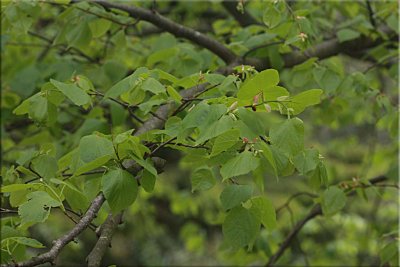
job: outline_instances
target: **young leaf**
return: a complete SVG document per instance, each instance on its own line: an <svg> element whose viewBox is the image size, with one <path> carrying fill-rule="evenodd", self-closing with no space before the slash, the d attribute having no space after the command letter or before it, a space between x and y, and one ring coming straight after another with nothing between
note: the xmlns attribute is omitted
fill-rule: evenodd
<svg viewBox="0 0 400 267"><path fill-rule="evenodd" d="M294 109L289 113L292 115L296 115L302 112L307 107L321 103L320 102L320 97L323 92L321 89L312 89L305 91L295 96L290 99L290 102L285 103L286 107ZM287 113L287 112L284 108L283 113Z"/></svg>
<svg viewBox="0 0 400 267"><path fill-rule="evenodd" d="M136 83L141 75L148 72L148 69L144 67L140 67L132 74L117 83L113 86L106 92L105 97L115 98L132 89L136 86Z"/></svg>
<svg viewBox="0 0 400 267"><path fill-rule="evenodd" d="M69 84L61 82L51 79L51 83L75 104L81 106L90 103L91 99L89 95L84 91L80 88L74 84Z"/></svg>
<svg viewBox="0 0 400 267"><path fill-rule="evenodd" d="M321 162L319 162L317 167L310 177L310 184L313 189L314 190L318 190L321 186L322 185L326 185L328 181L328 178L327 171L324 164Z"/></svg>
<svg viewBox="0 0 400 267"><path fill-rule="evenodd" d="M277 71L273 69L267 69L257 74L250 78L243 84L239 90L237 95L238 99L243 100L243 101L250 100L256 95L266 89L273 86L277 85L279 82L279 75Z"/></svg>

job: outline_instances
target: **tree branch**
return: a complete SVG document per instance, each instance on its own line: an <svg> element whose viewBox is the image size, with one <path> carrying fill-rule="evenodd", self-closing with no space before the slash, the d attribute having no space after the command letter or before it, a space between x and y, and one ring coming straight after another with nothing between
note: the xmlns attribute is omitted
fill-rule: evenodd
<svg viewBox="0 0 400 267"><path fill-rule="evenodd" d="M48 262L53 264L56 258L61 251L68 243L72 241L84 230L89 226L92 220L96 217L97 213L100 209L105 200L104 195L100 194L93 200L91 205L85 214L82 218L74 227L71 231L66 234L53 242L52 248L47 252L23 262L18 263L14 263L6 265L1 265L2 267L9 266L19 266L17 267L34 266Z"/></svg>
<svg viewBox="0 0 400 267"><path fill-rule="evenodd" d="M269 259L266 265L264 266L273 266L276 262L283 254L289 247L294 239L307 222L317 216L322 214L322 209L320 205L321 204L316 204L308 214L302 220L297 223L286 237L284 241L281 244L278 249ZM388 179L386 176L381 175L371 179L368 181L372 184L375 184L384 181ZM348 193L349 196L353 195L355 191L351 189Z"/></svg>
<svg viewBox="0 0 400 267"><path fill-rule="evenodd" d="M108 9L112 9L113 8L125 11L132 17L149 22L158 27L172 34L177 37L182 37L191 41L209 50L221 58L224 62L228 64L234 61L237 57L235 54L222 44L211 38L199 32L192 29L179 24L161 15L155 11L152 11L138 7L124 5L104 0L96 0L94 2Z"/></svg>
<svg viewBox="0 0 400 267"><path fill-rule="evenodd" d="M221 3L227 11L233 16L242 27L244 27L252 25L261 25L260 21L259 23L254 17L252 17L245 9L243 13L239 12L236 7L237 5L237 1L225 0Z"/></svg>
<svg viewBox="0 0 400 267"><path fill-rule="evenodd" d="M340 43L338 39L334 38L330 40L325 41L308 49L303 52L297 51L284 55L283 56L284 63L284 67L291 67L301 63L312 57L317 57L321 59L327 58L338 54L343 53L351 56L353 54L366 49L374 47L385 42L382 38L378 38L374 40L366 36L362 36L358 38L347 42ZM390 30L385 28L381 30L386 34L391 34ZM389 39L398 40L398 35L394 35Z"/></svg>
<svg viewBox="0 0 400 267"><path fill-rule="evenodd" d="M122 220L122 212L114 216L110 213L101 228L101 233L99 238L97 242L92 250L88 256L87 259L88 266L92 267L96 267L101 265L101 261L107 249L111 245L112 236L115 230Z"/></svg>

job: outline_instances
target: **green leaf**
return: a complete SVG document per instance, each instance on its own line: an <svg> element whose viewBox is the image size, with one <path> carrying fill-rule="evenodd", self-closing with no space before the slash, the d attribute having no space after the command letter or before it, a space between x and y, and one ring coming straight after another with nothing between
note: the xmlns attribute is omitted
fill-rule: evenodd
<svg viewBox="0 0 400 267"><path fill-rule="evenodd" d="M36 248L45 248L45 246L43 244L36 240L31 238L23 237L12 237L7 239L17 242L16 243L31 247ZM4 241L3 239L2 242Z"/></svg>
<svg viewBox="0 0 400 267"><path fill-rule="evenodd" d="M291 175L294 171L294 167L289 159L288 155L277 148L273 145L270 146L276 165L277 169L277 171L279 176L284 176Z"/></svg>
<svg viewBox="0 0 400 267"><path fill-rule="evenodd" d="M273 86L271 87L266 88L268 89L263 90L263 97L265 101L276 101L279 97L284 96L289 96L289 93L286 88L279 86Z"/></svg>
<svg viewBox="0 0 400 267"><path fill-rule="evenodd" d="M259 158L255 157L252 153L248 151L244 151L230 160L224 164L220 170L221 175L223 179L224 180L236 176L238 176L246 174L254 170L258 167L259 163Z"/></svg>
<svg viewBox="0 0 400 267"><path fill-rule="evenodd" d="M163 62L173 57L179 52L179 48L176 46L172 47L160 50L150 54L147 58L147 65L151 67L153 67L156 63L161 62Z"/></svg>
<svg viewBox="0 0 400 267"><path fill-rule="evenodd" d="M310 178L310 184L313 189L314 190L318 190L321 186L322 185L327 185L328 181L328 178L327 171L324 164L321 162L319 162L318 166L312 174Z"/></svg>
<svg viewBox="0 0 400 267"><path fill-rule="evenodd" d="M264 142L260 142L260 144L262 152L263 157L268 161L271 166L276 177L277 179L278 177L278 172L277 165L275 159L273 155L273 153L270 148L269 145Z"/></svg>
<svg viewBox="0 0 400 267"><path fill-rule="evenodd" d="M225 115L220 119L211 124L205 131L200 134L195 143L197 145L202 143L208 140L223 134L229 130L234 126L234 123L231 117L227 115Z"/></svg>
<svg viewBox="0 0 400 267"><path fill-rule="evenodd" d="M256 95L261 92L268 89L269 87L276 86L279 82L279 74L276 70L272 69L268 69L261 72L246 80L239 90L237 95L238 99L243 101L250 100Z"/></svg>
<svg viewBox="0 0 400 267"><path fill-rule="evenodd" d="M93 134L95 135L90 135L82 137L79 144L79 154L80 158L83 162L88 163L106 155L110 156L114 156L115 153L112 141L111 141L104 137Z"/></svg>
<svg viewBox="0 0 400 267"><path fill-rule="evenodd" d="M197 127L202 124L209 119L210 107L209 105L204 102L200 102L200 103L196 105L193 109L189 111L182 121L182 126L183 130L186 129Z"/></svg>
<svg viewBox="0 0 400 267"><path fill-rule="evenodd" d="M253 187L250 185L237 185L233 184L235 185L229 185L225 187L220 196L220 200L222 204L222 206L224 210L228 210L233 208L248 200L251 196L253 192Z"/></svg>
<svg viewBox="0 0 400 267"><path fill-rule="evenodd" d="M240 206L229 211L227 216L224 221L222 227L225 242L229 245L234 249L238 249L244 246L248 245L253 242L256 238L260 228L260 222L254 214L254 213Z"/></svg>
<svg viewBox="0 0 400 267"><path fill-rule="evenodd" d="M281 16L282 14L281 13L273 3L269 3L267 7L265 9L263 15L263 21L265 25L269 28L273 28L277 26L281 21L282 20Z"/></svg>
<svg viewBox="0 0 400 267"><path fill-rule="evenodd" d="M305 91L295 96L290 99L290 102L285 103L286 107L294 109L289 113L292 115L296 115L302 112L306 107L318 104L320 103L320 96L322 95L323 91L320 89L311 89L306 91ZM284 113L287 113L285 109L283 109Z"/></svg>
<svg viewBox="0 0 400 267"><path fill-rule="evenodd" d="M40 122L45 122L48 117L48 103L47 99L40 94L30 98L29 105L29 117L35 121Z"/></svg>
<svg viewBox="0 0 400 267"><path fill-rule="evenodd" d="M197 191L203 191L211 189L216 183L216 180L214 176L212 171L209 168L205 167L201 167L197 169L192 173L191 178L192 192Z"/></svg>
<svg viewBox="0 0 400 267"><path fill-rule="evenodd" d="M265 128L263 124L260 116L264 114L262 114L253 112L253 111L252 111L242 107L238 108L238 115L240 119L247 127L250 131L250 135L242 135L242 137L246 137L250 139L252 139L259 136L260 135L265 135Z"/></svg>
<svg viewBox="0 0 400 267"><path fill-rule="evenodd" d="M41 177L49 179L50 178L54 178L56 173L58 169L57 162L55 158L48 155L40 155L32 160L32 164L35 171L39 173Z"/></svg>
<svg viewBox="0 0 400 267"><path fill-rule="evenodd" d="M252 205L250 209L266 228L270 230L274 229L277 225L276 218L276 212L274 207L272 201L264 196L258 196L251 199L251 201Z"/></svg>
<svg viewBox="0 0 400 267"><path fill-rule="evenodd" d="M152 71L156 73L157 73L158 78L161 80L165 80L170 82L174 84L178 81L178 78L177 78L171 74L164 71L160 69L156 69Z"/></svg>
<svg viewBox="0 0 400 267"><path fill-rule="evenodd" d="M142 88L144 91L148 91L153 93L154 94L158 94L162 93L166 91L165 87L158 81L155 79L150 77L142 84Z"/></svg>
<svg viewBox="0 0 400 267"><path fill-rule="evenodd" d="M75 104L81 106L87 104L91 102L91 99L89 95L83 90L74 84L69 84L61 82L51 79L51 83L58 89L68 98Z"/></svg>
<svg viewBox="0 0 400 267"><path fill-rule="evenodd" d="M300 173L300 174L305 175L311 171L315 170L319 162L319 154L317 150L315 149L307 149L302 151L293 158L293 163L296 168Z"/></svg>
<svg viewBox="0 0 400 267"><path fill-rule="evenodd" d="M343 30L339 30L336 34L338 38L340 43L351 40L358 38L360 36L360 32L352 30L353 29L341 29Z"/></svg>
<svg viewBox="0 0 400 267"><path fill-rule="evenodd" d="M148 73L148 69L144 67L140 67L132 74L117 83L113 86L106 92L105 97L115 98L130 90L134 89L137 84L138 84L138 80L142 74Z"/></svg>
<svg viewBox="0 0 400 267"><path fill-rule="evenodd" d="M12 184L10 185L3 186L0 188L0 192L3 193L8 193L18 191L25 190L33 187L35 185L33 184Z"/></svg>
<svg viewBox="0 0 400 267"><path fill-rule="evenodd" d="M157 174L158 174L156 169L153 165L153 163L151 159L150 158L144 159L142 159L131 153L131 157L141 166L151 173L152 175L157 176Z"/></svg>
<svg viewBox="0 0 400 267"><path fill-rule="evenodd" d="M86 210L89 205L89 201L86 195L74 185L73 186L72 182L66 180L64 181L57 179L51 179L50 181L56 184L63 185L65 185L63 192L69 205L70 205L72 209L77 210L79 210L83 212Z"/></svg>
<svg viewBox="0 0 400 267"><path fill-rule="evenodd" d="M182 97L172 86L168 86L167 89L168 95L173 98L176 102L181 103Z"/></svg>
<svg viewBox="0 0 400 267"><path fill-rule="evenodd" d="M112 24L112 23L110 20L99 18L92 20L88 23L93 37L96 38L103 36L108 30Z"/></svg>
<svg viewBox="0 0 400 267"><path fill-rule="evenodd" d="M93 170L102 166L114 157L111 155L105 155L99 157L94 160L87 163L81 166L74 172L74 176L78 176L86 172Z"/></svg>
<svg viewBox="0 0 400 267"><path fill-rule="evenodd" d="M271 128L270 132L270 136L272 144L284 152L292 156L296 155L298 153L303 150L304 146L304 129L303 122L297 118L287 119L284 123Z"/></svg>
<svg viewBox="0 0 400 267"><path fill-rule="evenodd" d="M381 249L379 253L381 263L381 267L382 266L394 259L397 259L398 257L399 252L398 247L398 241L394 241L392 242L391 242ZM395 266L394 264L393 266Z"/></svg>
<svg viewBox="0 0 400 267"><path fill-rule="evenodd" d="M83 89L85 91L93 90L95 89L90 79L85 76L81 75L78 75L76 79L77 79L77 83L79 87Z"/></svg>
<svg viewBox="0 0 400 267"><path fill-rule="evenodd" d="M239 140L239 135L240 133L238 129L232 129L219 136L215 139L214 143L210 157L214 156L220 153L225 151L235 145Z"/></svg>
<svg viewBox="0 0 400 267"><path fill-rule="evenodd" d="M25 114L29 112L30 102L30 98L29 98L25 100L18 106L13 110L13 113L17 115L21 115Z"/></svg>
<svg viewBox="0 0 400 267"><path fill-rule="evenodd" d="M66 34L66 39L69 45L80 49L87 49L87 47L92 39L92 35L91 31L87 22L83 22L73 26L71 30L69 30Z"/></svg>
<svg viewBox="0 0 400 267"><path fill-rule="evenodd" d="M140 180L140 183L144 190L149 193L153 192L156 180L157 177L148 171L149 170L144 169L142 173L142 176Z"/></svg>
<svg viewBox="0 0 400 267"><path fill-rule="evenodd" d="M27 195L28 201L23 204L19 207L18 212L21 217L21 224L30 223L34 223L43 222L47 219L50 212L50 207L57 207L63 204L51 197L47 192L41 191L36 191Z"/></svg>
<svg viewBox="0 0 400 267"><path fill-rule="evenodd" d="M124 170L120 169L116 169L106 173L102 178L102 190L109 205L112 211L116 213L130 206L135 200L137 196L138 190L138 186L137 182L133 176L128 172Z"/></svg>
<svg viewBox="0 0 400 267"><path fill-rule="evenodd" d="M325 190L322 196L321 203L323 214L329 216L334 214L341 210L345 206L346 202L346 196L344 192L340 189L338 187L332 186Z"/></svg>

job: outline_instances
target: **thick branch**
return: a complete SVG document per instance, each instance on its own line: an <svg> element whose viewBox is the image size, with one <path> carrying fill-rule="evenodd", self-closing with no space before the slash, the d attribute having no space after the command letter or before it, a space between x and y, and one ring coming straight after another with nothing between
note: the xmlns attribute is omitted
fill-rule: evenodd
<svg viewBox="0 0 400 267"><path fill-rule="evenodd" d="M115 216L110 213L101 228L101 233L99 238L97 242L92 250L88 256L87 259L88 266L92 267L96 267L101 265L101 261L108 247L110 246L113 234L118 225L121 223L122 217L122 213L119 213Z"/></svg>
<svg viewBox="0 0 400 267"><path fill-rule="evenodd" d="M281 244L278 250L270 257L268 262L267 262L266 266L273 266L276 262L290 246L293 240L300 231L308 221L316 217L317 216L322 214L322 209L319 203L312 208L312 209L307 215L307 216L297 223L294 227L286 237L284 241ZM370 184L374 184L387 180L387 176L380 176L376 177L369 180ZM355 191L351 190L348 195L353 195Z"/></svg>
<svg viewBox="0 0 400 267"><path fill-rule="evenodd" d="M103 194L99 194L92 202L91 205L85 214L72 230L60 238L54 241L51 249L47 252L38 256L23 262L6 265L1 266L16 266L20 267L27 266L34 266L48 262L53 264L56 258L61 251L68 243L72 241L84 230L89 226L91 222L96 216L102 205L105 200Z"/></svg>
<svg viewBox="0 0 400 267"><path fill-rule="evenodd" d="M181 37L189 40L209 50L221 58L227 64L233 61L238 57L226 47L222 44L211 38L199 32L192 29L179 24L161 15L155 11L152 11L138 7L124 5L104 0L96 0L95 2L100 5L108 9L113 8L125 11L132 17L141 20L147 21L160 28L172 34L177 37Z"/></svg>
<svg viewBox="0 0 400 267"><path fill-rule="evenodd" d="M382 38L378 38L374 40L365 36L346 42L340 43L338 39L334 38L330 40L325 41L306 50L304 52L298 51L287 54L283 56L284 63L284 67L291 67L301 63L312 57L317 57L321 59L327 58L341 53L350 55L357 53L366 49L374 47L385 42ZM390 34L391 32L386 29L382 31L386 34ZM398 36L396 34L393 38L397 40Z"/></svg>
<svg viewBox="0 0 400 267"><path fill-rule="evenodd" d="M239 12L236 7L238 2L229 0L225 0L221 3L227 11L233 16L242 27L245 27L250 25L254 25L261 24L245 10L244 11L243 13Z"/></svg>

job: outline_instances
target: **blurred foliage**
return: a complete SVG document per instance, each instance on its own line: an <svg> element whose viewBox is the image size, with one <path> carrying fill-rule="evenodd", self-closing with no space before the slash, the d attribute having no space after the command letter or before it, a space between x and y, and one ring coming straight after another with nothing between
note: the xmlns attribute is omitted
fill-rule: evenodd
<svg viewBox="0 0 400 267"><path fill-rule="evenodd" d="M287 1L250 1L238 6L261 23L242 27L219 2L163 1L122 2L156 11L172 20L210 36L244 58L259 58L278 71L258 72L248 66L239 66L235 75L223 76L214 72L226 64L209 50L159 29L147 22L134 19L122 10L107 10L97 3L60 1L2 1L1 68L1 120L2 178L1 263L28 259L52 246L52 241L70 230L82 214L99 191L109 189L106 203L94 221L93 229L87 229L59 255L57 263L64 265L82 264L98 239L92 230L105 221L108 211L126 209L123 219L103 260L103 265L264 265L276 251L296 222L305 217L315 203L322 203L324 214L308 222L279 261L282 265L319 266L398 266L398 187L372 186L365 188L359 184L381 175L388 177L385 186L398 183L398 43L389 38L389 30L398 36L398 1ZM107 98L111 96L136 107L133 114L145 121L163 104L170 100L178 105L184 100L176 93L198 84L205 81L217 86L201 95L206 101L169 119L164 130L133 138L128 131L139 128L140 124L123 106ZM130 175L116 171L114 183L107 186L100 180L103 173L85 174L102 166L113 167L115 142L132 149L134 158L145 169L141 174L149 180L133 193ZM361 37L384 41L365 51L354 50L323 58L313 57L291 68L284 68L285 56L311 50L332 37L341 45ZM222 235L229 226L225 220L234 212L256 217L257 235L245 236L241 245ZM155 176L152 162L142 159L149 149L143 144L164 142L175 136L178 143L194 146L206 144L207 150L170 144L157 151L157 155L167 160L164 172ZM229 135L207 131L211 124L199 125L199 117L189 115L206 111L210 115L237 116L242 124L228 125ZM279 94L266 106L259 106L256 113L243 108L254 103L259 84L271 83L263 92L266 96L272 86ZM276 227L270 227L252 207L268 208L269 200L273 208L264 219L276 222ZM252 191L225 192L237 184L252 184ZM263 132L271 146L252 138L258 135ZM238 110L225 112L236 100L240 103ZM346 197L344 192L353 185L356 193ZM308 193L292 199L288 205L287 199L299 192ZM231 221L231 228L242 222L239 217ZM322 89L305 96L300 94L316 88ZM140 90L132 89L132 81L140 83ZM254 200L255 196L266 198L261 204ZM75 174L64 182L65 174ZM284 108L286 99L294 100ZM224 190L227 198L219 197ZM224 110L219 115L218 106Z"/></svg>

